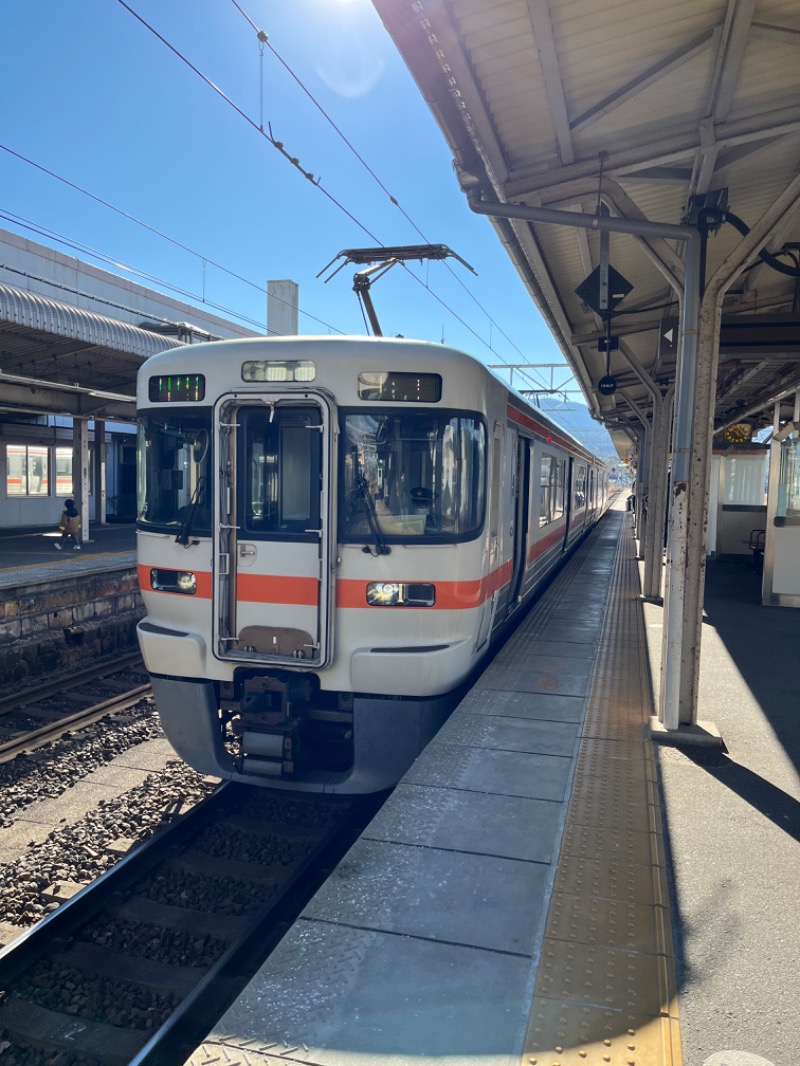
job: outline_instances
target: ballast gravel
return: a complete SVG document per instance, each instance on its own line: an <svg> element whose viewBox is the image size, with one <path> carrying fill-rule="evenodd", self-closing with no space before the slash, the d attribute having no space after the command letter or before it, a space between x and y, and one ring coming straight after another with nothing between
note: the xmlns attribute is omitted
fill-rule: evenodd
<svg viewBox="0 0 800 1066"><path fill-rule="evenodd" d="M163 737L152 698L146 697L123 715L104 720L0 766L0 828L10 827L13 817L43 798L55 798L97 769L142 742Z"/></svg>
<svg viewBox="0 0 800 1066"><path fill-rule="evenodd" d="M44 894L45 889L60 882L91 883L119 860L111 846L122 837L135 841L147 838L182 811L199 802L214 789L215 783L206 780L179 760L170 759L163 770L149 775L141 784L114 800L103 800L79 822L53 831L41 843L31 844L25 854L11 862L0 864L0 922L27 928L57 908L58 904ZM40 798L58 796L99 767L143 741L163 737L152 703L144 700L122 721L102 722L32 754L29 758L0 767L0 807L7 827L12 816Z"/></svg>

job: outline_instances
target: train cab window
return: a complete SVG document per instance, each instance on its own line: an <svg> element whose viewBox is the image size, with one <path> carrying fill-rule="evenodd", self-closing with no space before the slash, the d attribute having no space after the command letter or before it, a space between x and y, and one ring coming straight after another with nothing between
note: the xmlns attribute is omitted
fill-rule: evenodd
<svg viewBox="0 0 800 1066"><path fill-rule="evenodd" d="M211 532L211 409L173 409L141 412L137 443L137 523L140 528L167 531L190 530L192 534L209 536Z"/></svg>
<svg viewBox="0 0 800 1066"><path fill-rule="evenodd" d="M479 417L418 410L411 412L350 413L343 416L340 512L340 532L343 540L353 542L378 535L390 542L426 539L467 539L480 533L484 518L485 497L486 429Z"/></svg>
<svg viewBox="0 0 800 1066"><path fill-rule="evenodd" d="M238 458L239 508L243 526L248 535L263 534L268 537L317 537L320 524L321 448L321 415L319 407L288 406L247 408L240 410L238 420L241 428L239 437L241 453Z"/></svg>

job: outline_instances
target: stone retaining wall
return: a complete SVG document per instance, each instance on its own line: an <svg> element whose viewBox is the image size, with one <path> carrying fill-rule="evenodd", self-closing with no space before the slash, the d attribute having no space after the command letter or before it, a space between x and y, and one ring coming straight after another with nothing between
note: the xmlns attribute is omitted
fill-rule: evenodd
<svg viewBox="0 0 800 1066"><path fill-rule="evenodd" d="M62 671L67 674L99 660L110 659L137 650L136 623L144 615L135 566L96 572L79 572L45 581L26 584L24 573L17 587L0 589L0 693L6 696L39 683L42 679Z"/></svg>

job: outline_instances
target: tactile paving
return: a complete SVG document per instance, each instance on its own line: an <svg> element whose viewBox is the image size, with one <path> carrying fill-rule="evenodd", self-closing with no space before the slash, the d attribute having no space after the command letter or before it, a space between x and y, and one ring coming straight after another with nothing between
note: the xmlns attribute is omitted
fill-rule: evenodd
<svg viewBox="0 0 800 1066"><path fill-rule="evenodd" d="M575 776L550 905L522 1063L535 1066L682 1066L675 972L655 760L647 726L652 702L636 564L629 528L619 538L608 603L599 640L597 665L588 695Z"/></svg>
<svg viewBox="0 0 800 1066"><path fill-rule="evenodd" d="M536 996L534 1001L523 1062L529 1066L671 1066L682 1061L677 1026L671 1017L653 1017L627 1011L618 1011L585 1005L568 1000L551 1000Z"/></svg>
<svg viewBox="0 0 800 1066"><path fill-rule="evenodd" d="M631 864L664 866L662 843L657 833L637 832L621 827L611 827L587 825L571 822L566 825L561 850L562 855L577 855L586 859L604 859L614 861L623 861Z"/></svg>
<svg viewBox="0 0 800 1066"><path fill-rule="evenodd" d="M594 897L636 903L655 903L657 899L653 884L653 874L649 866L629 864L625 861L615 861L607 857L596 860L588 860L578 856L562 855L558 865L555 886L556 891L583 895L587 891Z"/></svg>
<svg viewBox="0 0 800 1066"><path fill-rule="evenodd" d="M675 972L671 957L599 947L589 953L577 952L572 944L554 940L545 940L536 985L536 993L544 996L577 999L588 1004L633 1011L653 1016L670 1014L676 992Z"/></svg>

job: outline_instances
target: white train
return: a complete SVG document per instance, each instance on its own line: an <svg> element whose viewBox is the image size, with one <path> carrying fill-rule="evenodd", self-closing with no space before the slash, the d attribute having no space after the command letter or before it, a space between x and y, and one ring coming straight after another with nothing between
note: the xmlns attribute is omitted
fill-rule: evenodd
<svg viewBox="0 0 800 1066"><path fill-rule="evenodd" d="M205 774L276 787L345 793L372 792L393 786L444 721L459 693L500 633L601 515L607 503L607 470L580 443L464 353L437 345L401 339L354 337L299 337L224 341L177 349L149 358L139 372L138 568L147 615L137 630L166 735L181 758Z"/></svg>

